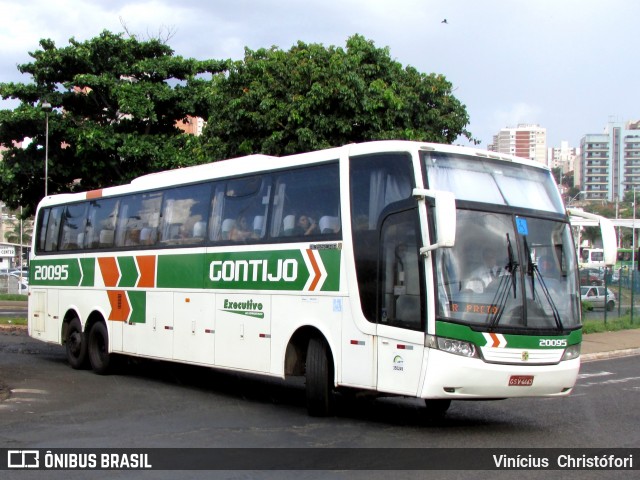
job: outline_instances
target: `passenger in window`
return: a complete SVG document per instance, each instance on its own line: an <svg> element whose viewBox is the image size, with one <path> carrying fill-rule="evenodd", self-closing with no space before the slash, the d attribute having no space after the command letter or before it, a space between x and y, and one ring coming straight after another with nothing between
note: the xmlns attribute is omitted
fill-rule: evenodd
<svg viewBox="0 0 640 480"><path fill-rule="evenodd" d="M493 248L488 247L483 249L482 254L482 265L478 267L470 274L466 283L464 289L476 293L482 293L490 289L495 286L497 289L497 283L493 283L506 273L503 266L498 265L497 254Z"/></svg>
<svg viewBox="0 0 640 480"><path fill-rule="evenodd" d="M233 241L245 241L250 238L255 238L255 233L249 226L246 216L239 216L229 234L229 239Z"/></svg>
<svg viewBox="0 0 640 480"><path fill-rule="evenodd" d="M316 221L312 218L306 215L300 215L297 222L297 231L296 233L304 235L310 235L319 233L319 229Z"/></svg>

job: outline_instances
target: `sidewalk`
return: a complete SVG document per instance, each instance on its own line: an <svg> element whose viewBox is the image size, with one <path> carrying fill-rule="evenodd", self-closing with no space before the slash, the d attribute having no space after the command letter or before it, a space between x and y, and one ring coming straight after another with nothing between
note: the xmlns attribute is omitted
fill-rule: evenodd
<svg viewBox="0 0 640 480"><path fill-rule="evenodd" d="M625 356L640 355L640 329L631 329L612 332L595 333L583 335L581 354L581 361L586 362L596 360Z"/></svg>

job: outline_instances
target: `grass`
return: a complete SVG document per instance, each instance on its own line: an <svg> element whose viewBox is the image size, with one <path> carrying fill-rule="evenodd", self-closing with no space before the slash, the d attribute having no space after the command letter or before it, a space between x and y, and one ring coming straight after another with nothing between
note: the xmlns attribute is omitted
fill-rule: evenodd
<svg viewBox="0 0 640 480"><path fill-rule="evenodd" d="M22 326L26 326L27 324L27 319L25 318L21 318L18 317L14 318L0 318L0 325L7 325Z"/></svg>
<svg viewBox="0 0 640 480"><path fill-rule="evenodd" d="M610 331L614 331L636 329L640 328L640 321L636 315L633 324L629 316L619 318L607 320L606 324L601 320L586 320L583 324L583 333L587 334L592 333L598 333Z"/></svg>
<svg viewBox="0 0 640 480"><path fill-rule="evenodd" d="M27 295L11 294L0 294L0 301L27 301L28 297Z"/></svg>
<svg viewBox="0 0 640 480"><path fill-rule="evenodd" d="M10 325L27 326L27 319L18 317L0 318L0 325ZM0 294L0 301L27 301L27 295L9 294Z"/></svg>

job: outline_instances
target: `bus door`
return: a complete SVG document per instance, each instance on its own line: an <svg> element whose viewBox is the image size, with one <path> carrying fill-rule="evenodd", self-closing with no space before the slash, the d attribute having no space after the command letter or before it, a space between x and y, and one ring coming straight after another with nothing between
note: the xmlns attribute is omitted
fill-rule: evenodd
<svg viewBox="0 0 640 480"><path fill-rule="evenodd" d="M387 215L384 219L380 233L380 243L378 267L378 295L379 315L377 329L378 368L377 379L378 390L392 393L417 395L423 362L425 313L422 263L419 251L420 247L417 210L413 208Z"/></svg>

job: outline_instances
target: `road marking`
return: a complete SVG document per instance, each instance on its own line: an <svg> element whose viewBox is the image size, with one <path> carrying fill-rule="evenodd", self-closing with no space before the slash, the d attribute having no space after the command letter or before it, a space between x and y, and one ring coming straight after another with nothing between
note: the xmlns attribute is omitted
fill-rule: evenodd
<svg viewBox="0 0 640 480"><path fill-rule="evenodd" d="M604 376L613 375L613 373L611 372L602 371L602 372L591 373L579 374L577 378L581 379Z"/></svg>
<svg viewBox="0 0 640 480"><path fill-rule="evenodd" d="M580 384L581 387L587 387L595 385L608 385L613 384L626 383L632 381L639 381L640 377L628 377L624 378L607 380L600 382L591 382L583 384Z"/></svg>

